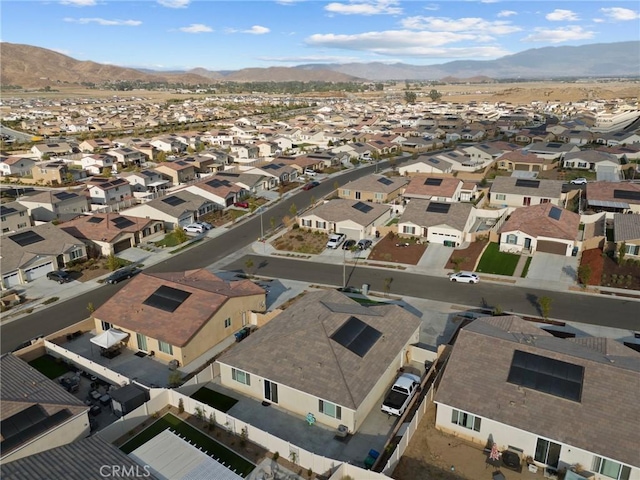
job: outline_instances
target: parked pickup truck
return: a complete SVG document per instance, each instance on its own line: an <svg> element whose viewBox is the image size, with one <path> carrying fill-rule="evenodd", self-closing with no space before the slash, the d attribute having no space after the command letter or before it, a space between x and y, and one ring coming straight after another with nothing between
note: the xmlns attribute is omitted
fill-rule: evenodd
<svg viewBox="0 0 640 480"><path fill-rule="evenodd" d="M405 373L398 378L385 398L381 407L382 411L390 415L402 416L409 403L417 391L418 387L420 384L420 378L415 375Z"/></svg>

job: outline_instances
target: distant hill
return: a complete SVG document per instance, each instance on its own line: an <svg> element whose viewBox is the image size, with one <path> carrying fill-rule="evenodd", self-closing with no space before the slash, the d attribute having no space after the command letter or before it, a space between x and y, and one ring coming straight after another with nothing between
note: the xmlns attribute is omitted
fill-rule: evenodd
<svg viewBox="0 0 640 480"><path fill-rule="evenodd" d="M268 68L249 68L231 72L221 78L223 80L241 82L282 82L291 81L308 82L313 81L336 82L349 82L362 81L363 79L356 76L326 69L319 69L311 71L288 67L270 67Z"/></svg>

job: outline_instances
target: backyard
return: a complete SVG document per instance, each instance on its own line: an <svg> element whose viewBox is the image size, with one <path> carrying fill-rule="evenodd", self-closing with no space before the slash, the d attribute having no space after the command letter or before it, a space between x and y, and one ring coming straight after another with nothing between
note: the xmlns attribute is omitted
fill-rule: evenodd
<svg viewBox="0 0 640 480"><path fill-rule="evenodd" d="M203 387L190 396L194 399L202 403L204 403L216 409L226 413L230 409L239 401L223 394L210 389L206 387Z"/></svg>
<svg viewBox="0 0 640 480"><path fill-rule="evenodd" d="M326 233L295 228L286 232L286 233L276 239L272 243L273 247L279 250L302 253L309 254L319 254L326 248L326 244L328 240L328 236Z"/></svg>
<svg viewBox="0 0 640 480"><path fill-rule="evenodd" d="M55 379L63 375L69 371L67 364L47 354L29 362L29 365L36 369L50 379Z"/></svg>
<svg viewBox="0 0 640 480"><path fill-rule="evenodd" d="M499 243L490 243L485 250L476 270L477 272L510 276L514 274L517 265L521 255L502 252L499 251Z"/></svg>
<svg viewBox="0 0 640 480"><path fill-rule="evenodd" d="M417 264L427 248L427 243L420 243L414 238L408 238L400 237L390 232L375 245L368 257L368 260L391 262L414 265Z"/></svg>

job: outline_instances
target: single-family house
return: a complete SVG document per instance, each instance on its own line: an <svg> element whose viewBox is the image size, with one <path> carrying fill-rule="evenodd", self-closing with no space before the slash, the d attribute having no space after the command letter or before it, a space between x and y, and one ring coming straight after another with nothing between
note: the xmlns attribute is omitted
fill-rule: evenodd
<svg viewBox="0 0 640 480"><path fill-rule="evenodd" d="M526 146L522 149L530 153L532 153L549 160L561 160L568 153L580 151L579 146L572 144L557 142L537 142Z"/></svg>
<svg viewBox="0 0 640 480"><path fill-rule="evenodd" d="M127 180L122 178L104 178L94 177L87 185L87 191L92 204L103 205L116 205L119 203L132 198L132 191L131 186Z"/></svg>
<svg viewBox="0 0 640 480"><path fill-rule="evenodd" d="M298 177L299 173L298 169L277 159L262 166L249 168L245 171L247 173L265 176L269 178L269 189L274 188L281 184L287 183L294 180Z"/></svg>
<svg viewBox="0 0 640 480"><path fill-rule="evenodd" d="M467 147L461 146L460 149L468 155L473 160L479 160L483 162L488 161L494 160L501 156L504 153L503 150L494 145L490 143L481 143L476 145L466 146Z"/></svg>
<svg viewBox="0 0 640 480"><path fill-rule="evenodd" d="M419 199L409 201L398 221L398 234L402 236L422 238L429 242L452 247L456 247L463 243L475 220L473 213L473 205L469 203L461 203L441 202Z"/></svg>
<svg viewBox="0 0 640 480"><path fill-rule="evenodd" d="M457 202L461 200L461 194L463 181L457 178L451 177L439 177L432 175L413 175L407 185L402 196L405 199L422 199L440 202Z"/></svg>
<svg viewBox="0 0 640 480"><path fill-rule="evenodd" d="M59 156L68 154L72 153L72 148L70 144L66 143L50 143L46 144L36 144L29 150L40 159L47 160L43 157Z"/></svg>
<svg viewBox="0 0 640 480"><path fill-rule="evenodd" d="M154 170L162 175L162 177L168 180L175 185L187 183L196 179L196 174L194 164L183 160L178 160L170 162L161 162Z"/></svg>
<svg viewBox="0 0 640 480"><path fill-rule="evenodd" d="M18 156L0 156L0 176L18 176L18 177L31 175L32 170L36 164L36 162L29 158Z"/></svg>
<svg viewBox="0 0 640 480"><path fill-rule="evenodd" d="M107 154L115 158L116 162L123 167L136 166L140 165L146 161L146 157L143 153L136 149L127 147L112 149L107 151Z"/></svg>
<svg viewBox="0 0 640 480"><path fill-rule="evenodd" d="M88 139L81 142L78 147L82 152L86 152L93 153L97 151L100 152L110 150L114 144L109 139L101 138L99 139Z"/></svg>
<svg viewBox="0 0 640 480"><path fill-rule="evenodd" d="M324 203L301 214L298 220L300 227L328 233L344 233L348 238L359 240L375 235L376 227L383 225L391 218L392 211L391 207L386 205L347 199L335 199Z"/></svg>
<svg viewBox="0 0 640 480"><path fill-rule="evenodd" d="M34 166L31 171L33 179L38 183L45 185L60 185L73 182L86 177L86 171L79 169L70 169L68 164L62 161L51 162L39 163Z"/></svg>
<svg viewBox="0 0 640 480"><path fill-rule="evenodd" d="M372 409L379 408L380 399L394 380L398 370L410 360L409 347L419 340L420 319L408 311L396 305L382 305L364 307L336 290L325 290L307 294L248 337L217 358L222 385L243 394L279 407L304 418L310 413L318 423L336 429L343 424L349 433L354 433L364 424L364 420ZM278 340L278 355L273 354L274 338Z"/></svg>
<svg viewBox="0 0 640 480"><path fill-rule="evenodd" d="M516 151L507 152L503 154L498 158L497 162L498 170L515 171L537 172L549 170L554 167L553 161L539 156L524 150L514 150Z"/></svg>
<svg viewBox="0 0 640 480"><path fill-rule="evenodd" d="M198 155L194 156L190 156L186 157L180 159L180 161L190 164L193 166L196 177L202 174L207 174L214 173L222 169L222 165L218 161L216 157L207 155Z"/></svg>
<svg viewBox="0 0 640 480"><path fill-rule="evenodd" d="M640 257L640 215L614 214L613 219L614 241L616 245L616 251L619 252L622 245L626 256L627 255L636 258Z"/></svg>
<svg viewBox="0 0 640 480"><path fill-rule="evenodd" d="M205 269L182 272L152 273L144 272L134 277L129 283L94 312L96 330L98 334L113 328L129 334L125 345L133 350L149 353L153 352L155 357L166 362L174 360L181 366L187 365L221 342L225 340L250 322L252 312L265 312L266 291L250 280L226 281Z"/></svg>
<svg viewBox="0 0 640 480"><path fill-rule="evenodd" d="M227 177L220 177L216 174L199 181L185 188L185 190L193 193L214 202L215 210L223 209L232 205L237 201L242 199L247 195L247 191L240 185L236 184L233 180Z"/></svg>
<svg viewBox="0 0 640 480"><path fill-rule="evenodd" d="M453 435L460 440L469 441L484 447L489 440L497 445L499 451L510 450L521 458L530 457L534 464L550 477L579 464L595 480L634 480L640 478L640 458L638 454L637 389L629 386L640 384L640 354L611 338L582 337L565 339L556 337L535 325L516 316L480 317L461 329L453 347L434 398L436 406L436 428Z"/></svg>
<svg viewBox="0 0 640 480"><path fill-rule="evenodd" d="M409 181L404 177L388 177L384 175L371 174L347 183L338 189L338 196L343 199L358 200L379 203L388 203L394 200L400 196Z"/></svg>
<svg viewBox="0 0 640 480"><path fill-rule="evenodd" d="M93 154L84 156L81 158L80 163L83 169L91 175L101 175L113 173L117 173L118 167L114 157L106 154Z"/></svg>
<svg viewBox="0 0 640 480"><path fill-rule="evenodd" d="M640 131L636 130L624 131L625 130L621 131L605 133L599 133L596 135L595 142L598 143L604 144L608 146L619 146L628 145L636 143L640 143Z"/></svg>
<svg viewBox="0 0 640 480"><path fill-rule="evenodd" d="M257 160L259 157L259 148L252 144L234 144L229 147L233 156L234 156L236 160L245 160L243 161L252 160Z"/></svg>
<svg viewBox="0 0 640 480"><path fill-rule="evenodd" d="M489 197L491 206L500 207L514 207L534 205L545 203L550 203L559 206L563 199L562 188L563 182L558 180L548 180L528 179L513 177L496 177L490 189Z"/></svg>
<svg viewBox="0 0 640 480"><path fill-rule="evenodd" d="M126 210L127 216L132 216L144 218L162 220L165 225L165 230L172 230L179 226L183 227L197 220L200 216L220 208L214 201L186 190L181 190L150 201L146 203L134 206Z"/></svg>
<svg viewBox="0 0 640 480"><path fill-rule="evenodd" d="M558 136L558 140L565 143L576 145L585 145L593 141L594 135L595 134L588 130L578 130L573 129L569 130L566 130Z"/></svg>
<svg viewBox="0 0 640 480"><path fill-rule="evenodd" d="M156 192L169 186L169 180L164 179L162 175L155 171L146 169L138 172L125 172L120 175L120 177L125 179L130 185L133 192Z"/></svg>
<svg viewBox="0 0 640 480"><path fill-rule="evenodd" d="M3 236L0 245L2 283L3 289L26 283L44 276L49 272L63 267L71 262L86 259L87 255L86 248L83 243L51 223L47 223Z"/></svg>
<svg viewBox="0 0 640 480"><path fill-rule="evenodd" d="M531 205L531 206L516 208L498 230L500 237L499 247L500 251L512 253L524 253L543 252L571 256L579 235L580 215L550 203Z"/></svg>
<svg viewBox="0 0 640 480"><path fill-rule="evenodd" d="M40 191L34 195L25 196L20 198L20 203L28 208L29 214L35 222L49 222L55 220L64 221L72 219L81 214L91 210L90 203L90 199L86 196L70 191L54 191Z"/></svg>
<svg viewBox="0 0 640 480"><path fill-rule="evenodd" d="M90 432L89 406L22 359L11 353L0 356L0 368L2 372L2 389L0 389L2 437L0 459L3 466L10 464L17 460L63 445L77 441L88 436ZM23 477L38 478L25 471ZM12 478L11 475L6 476L3 468L3 478Z"/></svg>
<svg viewBox="0 0 640 480"><path fill-rule="evenodd" d="M587 150L577 152L567 153L562 162L564 168L581 169L594 171L598 174L611 176L615 180L619 179L621 172L621 163L619 158L612 154L606 152L595 150Z"/></svg>
<svg viewBox="0 0 640 480"><path fill-rule="evenodd" d="M82 215L70 221L61 224L60 228L85 244L89 250L105 256L116 254L145 242L150 242L161 240L165 234L164 223L160 220L154 220L137 217L121 215L117 213L96 213L92 215Z"/></svg>
<svg viewBox="0 0 640 480"><path fill-rule="evenodd" d="M419 173L438 174L445 174L453 172L453 164L447 161L432 156L422 155L414 160L402 165L403 166L398 167L398 172L402 175L410 175Z"/></svg>
<svg viewBox="0 0 640 480"><path fill-rule="evenodd" d="M18 202L15 201L2 204L0 204L0 226L2 230L2 235L9 233L13 233L32 226L32 221L27 207Z"/></svg>
<svg viewBox="0 0 640 480"><path fill-rule="evenodd" d="M226 180L240 187L251 194L256 194L262 191L269 189L272 178L264 175L249 173L238 173L222 171L214 175L221 180Z"/></svg>
<svg viewBox="0 0 640 480"><path fill-rule="evenodd" d="M588 208L595 211L602 211L620 213L640 213L640 184L631 182L615 182L600 181L596 182L588 182L586 189L586 195Z"/></svg>

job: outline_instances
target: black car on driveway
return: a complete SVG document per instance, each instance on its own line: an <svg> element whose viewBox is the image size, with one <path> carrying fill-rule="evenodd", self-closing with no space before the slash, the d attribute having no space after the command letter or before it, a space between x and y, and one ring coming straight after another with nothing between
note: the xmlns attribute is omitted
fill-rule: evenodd
<svg viewBox="0 0 640 480"><path fill-rule="evenodd" d="M72 281L73 280L71 276L66 272L62 270L55 270L57 271L52 271L47 273L46 277L50 280L56 281L61 284Z"/></svg>
<svg viewBox="0 0 640 480"><path fill-rule="evenodd" d="M123 280L130 278L142 270L135 268L125 267L115 271L105 279L105 283L115 284Z"/></svg>

